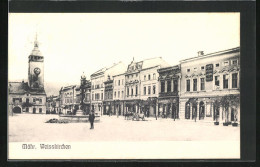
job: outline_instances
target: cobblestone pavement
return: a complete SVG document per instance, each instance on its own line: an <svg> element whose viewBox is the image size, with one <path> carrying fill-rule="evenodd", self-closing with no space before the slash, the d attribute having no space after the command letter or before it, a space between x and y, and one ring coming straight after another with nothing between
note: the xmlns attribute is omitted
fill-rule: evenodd
<svg viewBox="0 0 260 167"><path fill-rule="evenodd" d="M234 127L230 126L226 127L222 125L216 126L212 123L207 122L179 120L173 121L173 119L161 119L150 118L145 121L139 121L125 120L123 116L118 117L114 116L102 116L99 122L95 122L95 130L90 130L90 124L87 122L75 122L66 124L50 123L44 123L51 118L58 118L60 117L57 115L19 114L8 117L9 125L8 123L9 139L10 142L36 142L45 141L49 142L56 141L70 142L101 141L224 141L222 140L231 141L239 141L240 137L240 127Z"/></svg>

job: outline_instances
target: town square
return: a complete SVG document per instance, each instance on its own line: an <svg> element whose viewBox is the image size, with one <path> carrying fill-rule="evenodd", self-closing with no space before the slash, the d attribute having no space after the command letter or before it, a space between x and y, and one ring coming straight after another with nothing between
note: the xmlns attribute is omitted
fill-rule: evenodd
<svg viewBox="0 0 260 167"><path fill-rule="evenodd" d="M74 142L78 143L105 142L189 142L212 142L211 147L221 148L213 143L230 142L233 148L239 148L240 140L240 87L241 77L240 60L239 14L234 13L226 14L208 13L194 14L138 14L116 13L104 14L99 13L87 14L18 14L10 14L10 25L8 85L8 141L12 146L18 143L57 142ZM229 152L239 156L239 151Z"/></svg>

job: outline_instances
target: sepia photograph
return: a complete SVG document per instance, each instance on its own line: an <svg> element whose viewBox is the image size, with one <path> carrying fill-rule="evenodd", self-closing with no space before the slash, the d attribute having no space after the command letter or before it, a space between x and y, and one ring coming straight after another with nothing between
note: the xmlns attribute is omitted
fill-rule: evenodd
<svg viewBox="0 0 260 167"><path fill-rule="evenodd" d="M8 26L8 159L164 159L240 159L240 18L240 12L210 13L9 13Z"/></svg>

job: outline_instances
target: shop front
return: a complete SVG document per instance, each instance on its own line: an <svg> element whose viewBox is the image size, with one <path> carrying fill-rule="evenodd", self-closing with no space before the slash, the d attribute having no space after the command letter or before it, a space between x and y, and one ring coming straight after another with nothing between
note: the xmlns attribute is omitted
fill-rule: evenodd
<svg viewBox="0 0 260 167"><path fill-rule="evenodd" d="M173 97L171 98L159 98L158 101L158 108L159 112L158 115L159 117L168 118L179 119L179 101L178 97Z"/></svg>

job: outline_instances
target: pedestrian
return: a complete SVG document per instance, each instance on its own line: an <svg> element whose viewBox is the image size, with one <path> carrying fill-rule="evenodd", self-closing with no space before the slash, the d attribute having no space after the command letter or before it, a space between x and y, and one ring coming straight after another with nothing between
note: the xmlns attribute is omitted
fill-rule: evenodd
<svg viewBox="0 0 260 167"><path fill-rule="evenodd" d="M91 126L90 129L94 129L94 120L95 118L94 111L92 110L89 116L90 126Z"/></svg>

